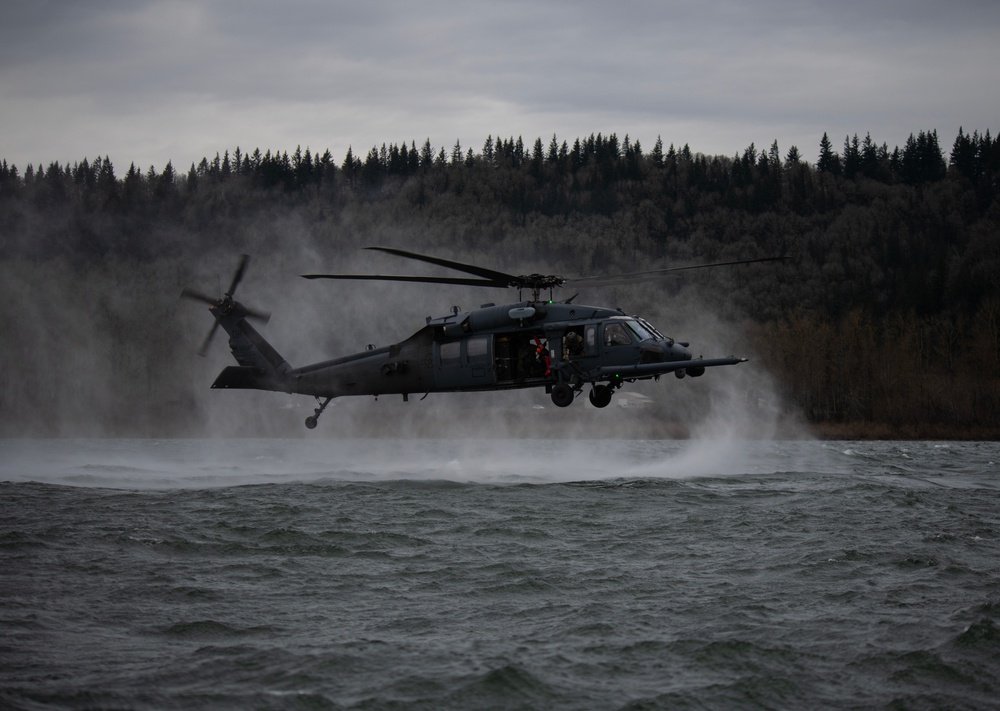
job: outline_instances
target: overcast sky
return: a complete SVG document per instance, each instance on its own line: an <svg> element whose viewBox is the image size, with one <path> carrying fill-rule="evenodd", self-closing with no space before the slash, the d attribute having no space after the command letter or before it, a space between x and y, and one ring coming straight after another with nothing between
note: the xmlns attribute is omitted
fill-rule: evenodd
<svg viewBox="0 0 1000 711"><path fill-rule="evenodd" d="M846 135L870 133L875 142L902 146L909 134L936 128L947 152L959 128L997 133L1000 128L1000 2L993 0L497 0L490 2L441 0L0 0L0 158L16 165L66 163L108 154L121 176L130 164L161 169L169 159L177 170L228 149L327 150L339 164L350 146L363 157L374 144L412 142L450 149L457 141L479 153L487 136L572 140L595 133L628 135L649 151L657 138L710 155L739 153L752 142L764 150L776 139L783 155L793 144L813 163L824 131L839 150Z"/></svg>

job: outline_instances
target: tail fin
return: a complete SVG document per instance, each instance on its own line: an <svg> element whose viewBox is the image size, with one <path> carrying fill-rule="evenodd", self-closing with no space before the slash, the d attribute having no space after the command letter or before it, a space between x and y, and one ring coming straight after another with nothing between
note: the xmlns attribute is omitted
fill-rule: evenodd
<svg viewBox="0 0 1000 711"><path fill-rule="evenodd" d="M209 304L209 310L216 319L199 353L204 356L219 326L227 332L232 353L240 366L225 368L213 384L212 388L246 388L290 392L290 380L286 374L292 368L259 333L248 323L247 318L255 318L266 323L271 315L250 309L231 298L245 274L250 257L244 253L229 286L222 297L217 299L186 287L181 293L181 297Z"/></svg>
<svg viewBox="0 0 1000 711"><path fill-rule="evenodd" d="M290 384L285 374L293 368L246 320L247 310L236 301L209 309L229 336L230 349L239 366L230 366L223 370L213 384L211 388L236 389L257 389L290 392Z"/></svg>

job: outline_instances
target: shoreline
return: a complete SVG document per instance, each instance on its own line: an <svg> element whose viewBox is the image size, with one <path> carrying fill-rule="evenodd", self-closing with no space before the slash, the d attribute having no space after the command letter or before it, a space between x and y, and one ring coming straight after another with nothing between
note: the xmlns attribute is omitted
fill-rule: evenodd
<svg viewBox="0 0 1000 711"><path fill-rule="evenodd" d="M831 440L914 441L918 440L931 441L1000 441L1000 427L980 426L973 427L939 424L925 424L898 426L882 423L821 423L807 425L816 439Z"/></svg>
<svg viewBox="0 0 1000 711"><path fill-rule="evenodd" d="M152 439L163 440L204 439L440 439L444 440L465 438L536 439L710 440L714 439L854 441L938 441L989 442L1000 441L1000 427L983 426L969 427L939 424L928 424L897 426L884 423L857 422L847 423L807 423L795 421L762 424L750 422L712 424L675 422L657 419L646 419L632 415L610 423L587 418L570 420L546 419L541 417L511 418L503 417L482 421L458 421L444 417L402 418L392 423L372 421L369 417L352 418L349 422L331 423L330 429L310 431L300 428L299 424L245 429L238 427L211 428L184 426L167 426L160 428L77 428L46 432L27 428L23 431L0 431L0 439Z"/></svg>

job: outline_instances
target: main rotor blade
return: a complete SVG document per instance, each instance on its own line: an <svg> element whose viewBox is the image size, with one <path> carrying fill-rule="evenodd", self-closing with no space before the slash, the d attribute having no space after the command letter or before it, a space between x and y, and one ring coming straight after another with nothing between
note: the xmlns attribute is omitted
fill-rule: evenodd
<svg viewBox="0 0 1000 711"><path fill-rule="evenodd" d="M302 274L301 278L313 279L360 280L409 282L454 285L501 288L509 285L505 282L488 281L481 279L472 279L453 277L434 277L391 275L358 275L336 274Z"/></svg>
<svg viewBox="0 0 1000 711"><path fill-rule="evenodd" d="M378 251L441 266L474 275L494 282L499 286L508 286L516 277L509 274L477 266L429 256L392 248L378 247L366 247L367 250Z"/></svg>
<svg viewBox="0 0 1000 711"><path fill-rule="evenodd" d="M788 260L788 256L781 256L744 260L738 260L667 268L655 270L614 275L571 278L565 280L565 285L596 287L638 282L651 281L665 277L674 272L725 266Z"/></svg>

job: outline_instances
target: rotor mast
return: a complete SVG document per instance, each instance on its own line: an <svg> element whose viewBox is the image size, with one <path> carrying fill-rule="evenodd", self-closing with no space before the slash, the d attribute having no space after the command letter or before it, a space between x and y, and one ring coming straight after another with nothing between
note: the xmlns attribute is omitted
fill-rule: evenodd
<svg viewBox="0 0 1000 711"><path fill-rule="evenodd" d="M562 286L565 281L564 277L552 275L533 274L529 275L523 275L513 278L509 286L519 289L519 298L521 290L530 288L532 296L531 301L537 303L540 299L540 294L543 289L549 289L551 298L553 289Z"/></svg>

